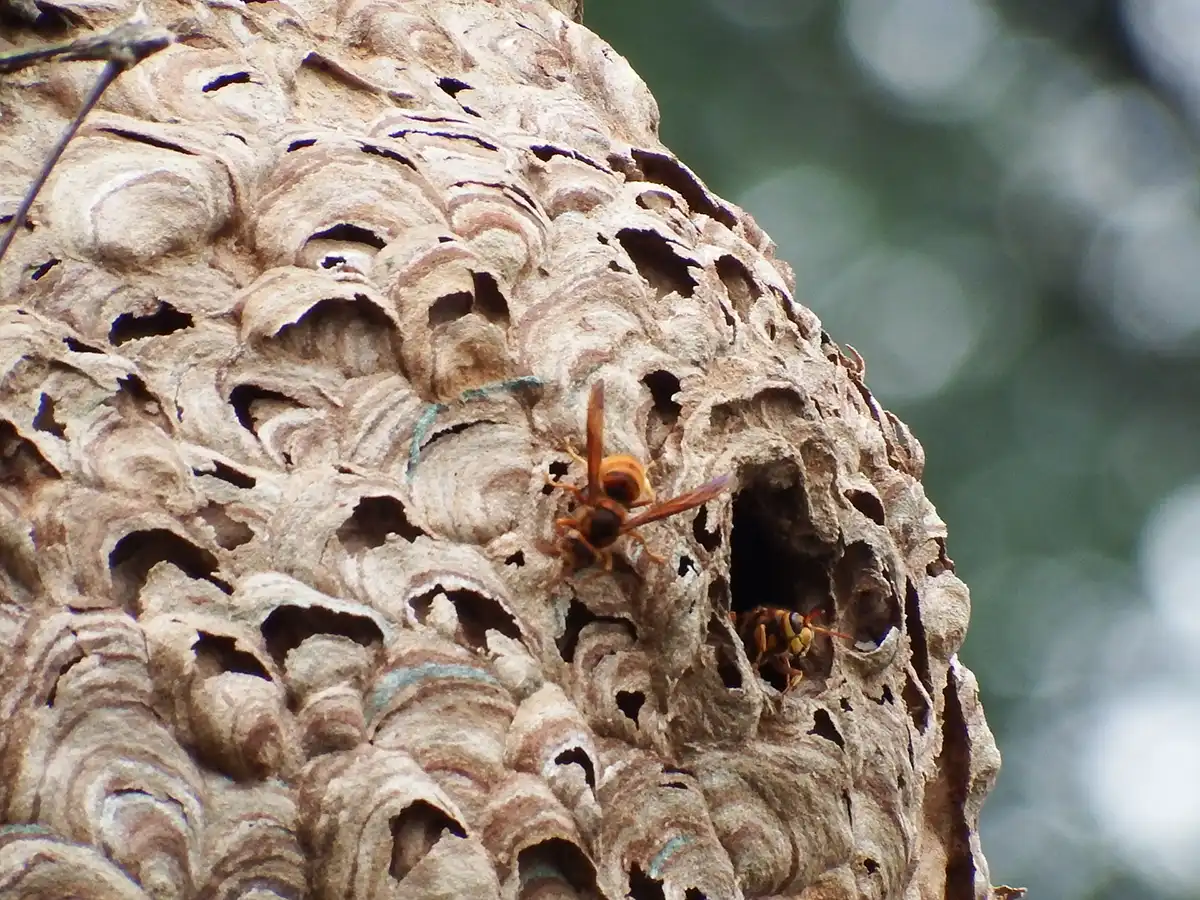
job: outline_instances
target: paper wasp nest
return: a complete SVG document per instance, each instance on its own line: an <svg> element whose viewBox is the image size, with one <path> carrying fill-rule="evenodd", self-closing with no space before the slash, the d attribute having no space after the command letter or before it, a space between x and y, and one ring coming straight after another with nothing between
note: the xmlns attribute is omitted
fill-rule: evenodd
<svg viewBox="0 0 1200 900"><path fill-rule="evenodd" d="M714 195L658 142L656 103L626 62L584 28L541 0L149 3L146 14L181 38L119 79L70 144L0 270L0 898L165 898L849 898L986 897L990 885L975 822L999 764L970 673L954 659L968 622L968 595L945 554L945 529L921 489L922 448L871 396L858 358L845 355L795 297L792 274L748 215ZM581 449L588 389L606 383L605 447L643 459L662 498L728 471L734 486L706 505L642 529L661 566L626 540L611 574L594 567L555 583L561 561L544 549L569 499L544 483L567 472L564 444ZM0 212L10 215L49 146L90 85L94 64L56 62L0 77ZM728 616L759 606L812 611L853 640L817 636L799 685L785 693L753 659ZM58 39L125 20L132 4L53 0ZM22 49L50 38L10 28Z"/></svg>

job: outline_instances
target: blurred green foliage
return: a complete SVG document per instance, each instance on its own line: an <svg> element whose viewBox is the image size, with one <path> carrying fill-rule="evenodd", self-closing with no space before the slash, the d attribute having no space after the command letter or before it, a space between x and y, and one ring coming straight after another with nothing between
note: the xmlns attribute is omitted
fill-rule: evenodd
<svg viewBox="0 0 1200 900"><path fill-rule="evenodd" d="M845 0L588 0L584 22L628 58L661 105L663 141L715 191L750 210L796 269L798 299L815 310L834 339L862 350L874 394L911 426L927 450L926 489L950 528L949 551L972 591L974 615L962 658L979 676L986 709L1006 763L984 814L984 843L995 883L1027 884L1039 896L1067 900L1198 895L1200 863L1163 866L1144 846L1164 852L1200 839L1200 811L1172 810L1169 796L1127 802L1110 781L1129 775L1128 792L1137 794L1139 766L1156 758L1128 759L1108 745L1103 723L1174 686L1194 687L1200 673L1178 670L1187 646L1171 649L1171 554L1157 553L1158 569L1143 564L1148 527L1164 500L1200 476L1200 231L1188 83L1170 81L1169 30L1154 38L1163 9L1200 32L1200 15L1187 15L1185 0L1145 0L1132 27L1127 4L1112 0ZM1200 782L1200 745L1193 771L1163 774ZM1171 546L1200 549L1171 533ZM1141 734L1149 753L1158 737Z"/></svg>

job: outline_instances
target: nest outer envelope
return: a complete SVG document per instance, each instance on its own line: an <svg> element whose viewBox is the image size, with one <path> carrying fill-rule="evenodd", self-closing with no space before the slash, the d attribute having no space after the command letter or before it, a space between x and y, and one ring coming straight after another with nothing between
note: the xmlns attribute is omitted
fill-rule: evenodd
<svg viewBox="0 0 1200 900"><path fill-rule="evenodd" d="M976 823L1000 762L971 674L956 658L969 618L969 597L945 552L946 529L921 490L921 445L868 391L861 357L837 347L796 297L792 272L748 214L713 194L658 141L656 102L626 62L577 22L580 3L364 0L172 5L148 0L145 12L181 40L121 76L69 145L0 270L0 781L0 895L7 897L593 897L987 897L991 890ZM606 382L606 447L647 460L660 498L729 471L735 486L705 507L643 529L662 567L628 544L613 574L588 571L555 585L559 562L542 551L566 499L543 485L565 442L580 447L589 389ZM45 64L0 80L0 208L11 210L93 75L86 64ZM727 615L760 604L815 609L853 641L818 636L799 687L782 696L752 664ZM53 3L76 30L111 27L134 12L126 1ZM13 30L14 47L35 46L37 34Z"/></svg>

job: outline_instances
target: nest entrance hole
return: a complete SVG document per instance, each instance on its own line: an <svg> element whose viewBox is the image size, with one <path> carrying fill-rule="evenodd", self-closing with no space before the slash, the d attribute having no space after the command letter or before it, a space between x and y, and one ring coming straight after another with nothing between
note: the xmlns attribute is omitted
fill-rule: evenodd
<svg viewBox="0 0 1200 900"><path fill-rule="evenodd" d="M466 830L461 824L440 809L424 801L417 800L390 821L393 842L389 874L398 881L402 881L411 871L433 848L446 832L460 838L466 838Z"/></svg>
<svg viewBox="0 0 1200 900"><path fill-rule="evenodd" d="M818 610L823 614L815 624L835 628L831 574L837 549L821 540L812 524L808 500L799 466L789 460L749 470L734 500L731 540L730 608L735 617L749 659L753 662L758 653L751 629L742 627L746 615L761 607L806 613ZM831 671L833 655L829 637L818 633L807 655L790 663L808 676L825 677ZM760 674L779 691L787 688L788 676L780 661L765 656L759 663Z"/></svg>

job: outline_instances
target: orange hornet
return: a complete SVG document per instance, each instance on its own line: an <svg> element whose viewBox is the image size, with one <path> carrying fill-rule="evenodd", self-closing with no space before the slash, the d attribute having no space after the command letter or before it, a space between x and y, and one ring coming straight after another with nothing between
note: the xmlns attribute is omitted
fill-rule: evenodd
<svg viewBox="0 0 1200 900"><path fill-rule="evenodd" d="M730 617L748 649L754 647L755 655L752 663L757 669L766 661L789 680L785 692L794 688L804 677L804 672L793 665L808 653L817 633L851 640L853 636L813 624L813 620L821 614L819 609L804 614L791 610L774 607L760 606L741 614L739 623L737 614L731 612Z"/></svg>
<svg viewBox="0 0 1200 900"><path fill-rule="evenodd" d="M635 530L643 525L678 514L703 504L723 491L732 481L732 475L720 476L693 490L661 503L656 502L643 465L631 455L603 456L604 396L603 381L597 381L590 392L586 431L586 460L569 450L570 456L586 465L587 479L584 487L552 481L548 484L573 493L580 505L571 514L555 520L556 537L555 548L572 572L602 560L606 570L612 571L612 547L621 536L628 535L642 544L651 559L661 563L665 560L650 550L643 536ZM638 514L630 516L630 509L649 506Z"/></svg>

